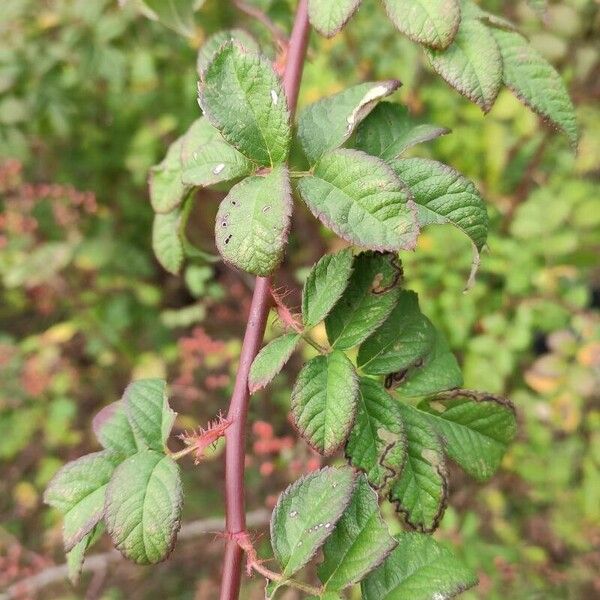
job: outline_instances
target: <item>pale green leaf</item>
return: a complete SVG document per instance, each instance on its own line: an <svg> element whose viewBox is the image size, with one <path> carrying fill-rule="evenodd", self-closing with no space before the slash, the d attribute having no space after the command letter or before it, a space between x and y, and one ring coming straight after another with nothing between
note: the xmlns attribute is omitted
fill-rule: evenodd
<svg viewBox="0 0 600 600"><path fill-rule="evenodd" d="M175 419L176 413L169 407L165 381L160 379L140 379L128 384L123 396L125 411L139 447L163 452Z"/></svg>
<svg viewBox="0 0 600 600"><path fill-rule="evenodd" d="M310 21L313 26L318 32L327 37L332 37L341 30L359 7L361 0L309 0L308 7L308 12Z"/></svg>
<svg viewBox="0 0 600 600"><path fill-rule="evenodd" d="M291 404L291 413L295 426L310 446L322 454L331 455L344 443L353 424L358 394L358 381L353 365L343 352L333 350L331 354L318 356L307 362L299 374L292 393Z"/></svg>
<svg viewBox="0 0 600 600"><path fill-rule="evenodd" d="M180 154L180 168L182 173L189 161L192 160L193 154L206 145L213 141L218 140L223 141L222 137L219 132L206 118L202 116L193 122L181 139Z"/></svg>
<svg viewBox="0 0 600 600"><path fill-rule="evenodd" d="M420 312L417 295L413 292L404 290L400 294L397 305L378 329L362 343L359 349L357 360L357 365L367 374L386 374L406 369L421 360L432 348L435 336L435 331L430 321Z"/></svg>
<svg viewBox="0 0 600 600"><path fill-rule="evenodd" d="M403 514L408 525L422 532L431 532L436 529L445 511L447 500L447 478L441 441L434 430L419 411L407 405L400 405L407 441L407 456L401 475L393 482L389 495L391 501L396 503L397 510Z"/></svg>
<svg viewBox="0 0 600 600"><path fill-rule="evenodd" d="M404 430L400 411L397 401L389 395L379 382L366 378L361 378L359 384L359 393L355 421L346 445L345 452L353 466L364 471L370 483L378 489L383 487L389 479L395 477L401 472L406 455Z"/></svg>
<svg viewBox="0 0 600 600"><path fill-rule="evenodd" d="M323 548L324 561L318 566L318 574L327 592L341 590L359 581L383 562L397 544L390 534L380 512L377 494L371 489L363 474L358 479L351 501L338 522L332 534L327 540Z"/></svg>
<svg viewBox="0 0 600 600"><path fill-rule="evenodd" d="M300 195L315 216L341 237L352 243L375 250L388 250L411 249L415 247L418 231L414 204L408 191L387 164L380 159L356 150L338 149L324 155L315 166L313 175L300 178L297 184Z"/></svg>
<svg viewBox="0 0 600 600"><path fill-rule="evenodd" d="M457 558L454 553L428 535L411 532L405 532L396 537L398 545L382 565L362 582L361 587L363 600L436 600L449 599L477 584L477 576Z"/></svg>
<svg viewBox="0 0 600 600"><path fill-rule="evenodd" d="M104 531L104 526L102 522L98 522L90 533L86 534L71 550L66 553L66 561L69 579L73 586L78 584L84 560L85 553L101 536Z"/></svg>
<svg viewBox="0 0 600 600"><path fill-rule="evenodd" d="M288 333L276 338L263 347L254 360L250 370L248 382L250 393L253 393L267 386L278 373L290 358L300 339L300 335L296 333Z"/></svg>
<svg viewBox="0 0 600 600"><path fill-rule="evenodd" d="M229 29L219 30L208 38L200 48L197 58L197 71L200 78L202 78L206 69L219 49L227 42L236 41L249 52L260 53L260 47L254 38L247 31L237 28Z"/></svg>
<svg viewBox="0 0 600 600"><path fill-rule="evenodd" d="M292 209L291 194L287 169L283 167L278 167L266 176L252 176L242 181L233 187L226 198L222 201L217 214L215 234L217 247L221 255L226 261L243 270L258 275L264 276L269 274L281 263L288 233Z"/></svg>
<svg viewBox="0 0 600 600"><path fill-rule="evenodd" d="M385 7L390 18L399 30L415 42L439 49L446 48L454 39L458 31L460 20L460 8L458 0L384 0Z"/></svg>
<svg viewBox="0 0 600 600"><path fill-rule="evenodd" d="M502 17L484 10L472 0L461 0L461 15L463 20L468 19L478 19L491 26L509 30L515 30L516 26L510 21Z"/></svg>
<svg viewBox="0 0 600 600"><path fill-rule="evenodd" d="M198 0L142 0L143 2L150 11L150 16L167 27L186 37L190 37L194 35L195 28L194 19L194 11L198 4Z"/></svg>
<svg viewBox="0 0 600 600"><path fill-rule="evenodd" d="M102 447L119 456L127 457L137 452L138 448L133 431L126 416L123 401L116 401L106 406L97 413L93 420L92 425L95 434Z"/></svg>
<svg viewBox="0 0 600 600"><path fill-rule="evenodd" d="M530 45L525 38L516 32L493 30L493 35L499 45L503 63L503 78L504 82L522 102L543 118L565 133L573 146L577 145L579 134L573 105L566 88L560 76L551 64L546 61L541 54Z"/></svg>
<svg viewBox="0 0 600 600"><path fill-rule="evenodd" d="M234 146L247 157L261 165L272 166L283 163L287 157L290 140L290 116L287 107L287 101L279 79L275 73L270 62L262 56L245 51L237 42L223 45L206 69L204 79L199 86L199 102L205 114L210 121L221 133L225 140Z"/></svg>
<svg viewBox="0 0 600 600"><path fill-rule="evenodd" d="M401 105L389 102L381 102L359 126L356 132L355 147L371 155L379 157L387 161L398 157L409 148L417 144L435 139L450 132L448 129L428 124L420 124L410 116L407 108Z"/></svg>
<svg viewBox="0 0 600 600"><path fill-rule="evenodd" d="M320 100L308 106L300 112L298 120L298 137L302 147L312 165L325 153L341 146L351 135L355 129L377 104L382 99L398 89L400 82L395 80L388 80L379 82L368 82L356 85L334 95Z"/></svg>
<svg viewBox="0 0 600 600"><path fill-rule="evenodd" d="M166 156L159 164L154 166L150 169L149 180L149 187L150 199L153 210L158 213L169 213L179 206L189 191L189 187L183 184L181 180L182 169L181 158L185 135L177 139L169 146Z"/></svg>
<svg viewBox="0 0 600 600"><path fill-rule="evenodd" d="M478 20L474 19L462 20L460 28L451 46L444 51L431 50L427 51L431 64L435 70L439 74L455 89L479 106L486 113L492 108L500 89L502 81L502 60L498 46L490 30Z"/></svg>
<svg viewBox="0 0 600 600"><path fill-rule="evenodd" d="M287 577L291 576L307 564L329 536L348 505L355 485L355 474L351 468L347 467L336 468L326 467L303 477L288 487L280 496L272 514L270 527L271 541L275 556L282 568L282 574Z"/></svg>
<svg viewBox="0 0 600 600"><path fill-rule="evenodd" d="M341 298L326 318L325 322L328 339L333 346L340 349L348 349L359 344L381 325L391 312L396 304L400 293L399 285L403 275L402 268L396 256L390 253L363 252L354 258L354 268L349 284Z"/></svg>
<svg viewBox="0 0 600 600"><path fill-rule="evenodd" d="M402 396L415 397L421 397L459 387L463 384L462 373L455 356L450 350L447 342L442 333L437 331L432 350L421 366L417 366L408 370L396 387Z"/></svg>
<svg viewBox="0 0 600 600"><path fill-rule="evenodd" d="M181 218L181 212L178 208L169 213L163 214L156 213L154 217L152 232L152 244L155 255L158 261L164 269L173 274L178 274L183 263L184 255L184 250L182 241L179 234Z"/></svg>
<svg viewBox="0 0 600 600"><path fill-rule="evenodd" d="M180 521L183 497L178 465L169 457L152 450L144 450L126 459L115 471L106 491L105 514L106 527L117 549L126 557L140 564L147 564L159 562L167 557L173 548Z"/></svg>
<svg viewBox="0 0 600 600"><path fill-rule="evenodd" d="M182 182L187 185L205 187L219 183L236 179L248 175L255 169L255 165L241 153L223 140L215 139L193 152L191 157L184 166L181 176Z"/></svg>
<svg viewBox="0 0 600 600"><path fill-rule="evenodd" d="M348 284L352 271L353 257L351 249L345 249L338 252L325 255L314 265L304 285L302 296L302 310L304 325L308 328L313 327L325 318L342 295Z"/></svg>
<svg viewBox="0 0 600 600"><path fill-rule="evenodd" d="M420 410L425 411L427 419L443 438L445 451L449 457L475 478L482 481L488 479L498 468L509 444L516 434L516 422L514 406L507 400L490 394L465 390L453 390L423 401L419 405Z"/></svg>

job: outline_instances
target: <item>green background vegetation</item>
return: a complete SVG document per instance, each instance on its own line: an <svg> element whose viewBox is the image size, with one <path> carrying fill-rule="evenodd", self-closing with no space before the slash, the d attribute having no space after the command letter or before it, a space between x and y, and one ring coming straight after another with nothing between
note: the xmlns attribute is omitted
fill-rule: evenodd
<svg viewBox="0 0 600 600"><path fill-rule="evenodd" d="M64 462L96 449L90 419L103 406L119 398L127 381L140 376L166 376L170 383L180 431L196 427L228 405L252 279L209 260L190 260L182 278L167 275L154 260L150 244L152 212L147 197L147 170L162 159L168 145L197 117L195 61L198 47L209 34L225 26L243 25L274 55L267 31L223 2L208 0L197 14L195 35L188 40L110 0L3 0L0 15L0 491L0 589L62 559L59 515L42 504L41 493L50 478ZM464 559L479 572L480 585L465 598L588 599L600 594L600 270L600 110L598 106L600 6L593 0L552 1L544 17L522 2L485 1L486 8L515 20L537 48L558 67L572 92L582 133L579 151L574 157L565 139L552 133L505 90L488 117L432 74L419 48L398 34L374 0L368 0L344 32L328 42L314 34L301 92L301 106L359 81L397 77L405 84L395 97L426 121L454 129L452 133L414 152L449 163L477 182L490 208L490 238L475 287L463 294L472 256L468 243L450 227L431 227L422 234L416 254L402 253L408 286L419 292L422 310L445 332L465 371L465 386L505 394L516 403L520 430L499 474L483 487L453 468L449 508L437 536L454 544ZM271 507L281 488L320 460L292 435L287 418L290 386L299 365L292 363L269 390L252 397L251 420L260 422L250 433L247 476L249 508ZM153 569L121 563L91 582L97 598L216 598L222 543L208 538L180 544L169 561ZM299 306L299 288L308 267L325 251L341 246L298 203L287 258L275 281L292 306ZM186 520L221 515L222 466L219 448L202 466L186 468ZM202 249L214 253L213 230L219 192L201 192L189 234ZM256 0L287 31L293 2ZM42 598L84 598L89 575L77 591L62 583L41 591ZM244 598L262 598L261 584L257 579L245 587ZM268 336L280 330L272 317Z"/></svg>

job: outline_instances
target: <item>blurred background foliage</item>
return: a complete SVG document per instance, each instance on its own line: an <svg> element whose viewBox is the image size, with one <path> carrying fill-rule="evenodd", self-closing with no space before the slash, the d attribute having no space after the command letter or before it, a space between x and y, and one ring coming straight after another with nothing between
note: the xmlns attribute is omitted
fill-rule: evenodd
<svg viewBox="0 0 600 600"><path fill-rule="evenodd" d="M185 38L140 15L133 0L120 7L113 0L3 0L0 15L0 516L0 589L61 560L59 517L41 503L42 489L61 464L96 448L90 425L94 413L119 397L128 380L140 376L166 376L170 382L180 431L200 425L228 404L252 281L212 260L191 259L181 279L165 274L154 260L150 246L151 211L145 184L149 167L162 159L167 146L197 118L195 59L205 37L222 27L243 26L273 58L277 51L266 28L224 1L205 0ZM302 105L362 80L396 77L405 83L397 96L414 114L455 131L415 153L446 161L476 181L488 202L492 231L475 288L463 294L471 259L469 246L452 228L434 227L423 232L416 254L403 254L408 285L420 293L422 308L447 335L464 368L466 385L510 396L517 406L521 431L498 476L482 487L457 471L453 473L450 506L437 537L451 542L480 574L481 584L465 598L588 599L600 596L600 168L600 70L599 53L600 5L594 0L560 0L540 14L525 1L485 0L485 8L513 19L564 76L576 104L582 136L577 156L506 91L487 117L432 75L419 49L396 33L375 0L367 0L345 31L329 41L313 36L300 99ZM207 540L180 544L169 561L154 569L121 564L86 578L78 591L61 582L38 592L39 598L216 598L222 545ZM292 376L298 366L293 363L268 392L253 397L247 474L249 507L272 506L279 491L303 471L319 467L320 459L295 439L286 417ZM298 287L310 264L340 243L298 205L290 247L277 284L292 306L299 306ZM222 466L218 447L209 461L187 471L186 519L221 515ZM201 193L188 232L202 249L211 252L218 192ZM285 31L289 30L294 2L284 0L249 0ZM245 598L262 598L261 584L255 580L244 587ZM278 331L273 317L268 335Z"/></svg>

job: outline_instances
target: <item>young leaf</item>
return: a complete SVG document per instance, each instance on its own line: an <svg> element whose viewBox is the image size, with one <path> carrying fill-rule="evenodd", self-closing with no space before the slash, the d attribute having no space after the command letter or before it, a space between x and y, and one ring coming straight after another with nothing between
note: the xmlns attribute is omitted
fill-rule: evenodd
<svg viewBox="0 0 600 600"><path fill-rule="evenodd" d="M183 263L184 255L183 243L180 238L179 233L181 214L180 209L175 209L171 212L166 214L155 214L154 217L152 233L152 244L155 255L158 261L164 269L173 274L178 274Z"/></svg>
<svg viewBox="0 0 600 600"><path fill-rule="evenodd" d="M205 114L226 140L246 156L261 165L272 166L283 163L287 157L290 140L290 116L287 107L287 101L280 82L271 65L264 57L247 52L236 41L222 46L206 69L203 82L199 83L199 103Z"/></svg>
<svg viewBox="0 0 600 600"><path fill-rule="evenodd" d="M508 445L516 435L516 421L514 408L510 401L493 395L465 390L453 390L423 401L417 407L426 413L426 418L443 438L447 455L477 480L486 480L497 470Z"/></svg>
<svg viewBox="0 0 600 600"><path fill-rule="evenodd" d="M351 249L347 248L336 253L328 254L322 257L313 267L304 285L302 296L302 310L304 325L308 328L313 327L325 318L342 295L348 284L352 271L353 257Z"/></svg>
<svg viewBox="0 0 600 600"><path fill-rule="evenodd" d="M405 439L401 413L397 401L388 394L379 382L366 378L360 378L356 418L346 445L345 453L353 466L362 470L371 484L378 489L383 487L389 479L396 476L401 472L406 456Z"/></svg>
<svg viewBox="0 0 600 600"><path fill-rule="evenodd" d="M200 48L197 58L197 71L200 78L202 79L207 68L217 52L225 43L236 41L243 47L250 52L259 54L260 47L254 38L247 31L237 28L233 29L228 29L220 30L210 36Z"/></svg>
<svg viewBox="0 0 600 600"><path fill-rule="evenodd" d="M298 120L298 137L308 159L313 165L325 153L339 147L348 139L359 124L370 112L382 98L388 96L399 88L401 84L396 79L379 82L368 82L353 86L337 94L320 100L310 105L301 111Z"/></svg>
<svg viewBox="0 0 600 600"><path fill-rule="evenodd" d="M267 386L280 371L289 359L296 347L301 336L296 333L288 333L276 338L263 347L254 360L250 370L248 382L250 393L253 393Z"/></svg>
<svg viewBox="0 0 600 600"><path fill-rule="evenodd" d="M181 175L182 182L187 185L206 187L214 184L239 178L250 174L256 166L242 154L223 140L216 139L197 149L185 165Z"/></svg>
<svg viewBox="0 0 600 600"><path fill-rule="evenodd" d="M338 149L324 155L315 166L313 175L300 178L297 184L300 195L315 216L341 237L354 244L377 250L413 249L418 235L414 204L409 193L388 165L382 160L359 151L348 149Z"/></svg>
<svg viewBox="0 0 600 600"><path fill-rule="evenodd" d="M121 457L126 457L136 453L138 449L134 434L126 415L123 401L116 401L106 406L97 413L92 422L92 427L95 434L102 447L114 454Z"/></svg>
<svg viewBox="0 0 600 600"><path fill-rule="evenodd" d="M265 276L271 273L281 262L289 228L292 208L291 194L287 169L282 166L273 169L267 176L252 176L235 185L221 204L217 213L215 234L217 248L226 261L243 270L258 275Z"/></svg>
<svg viewBox="0 0 600 600"><path fill-rule="evenodd" d="M173 548L179 527L183 497L178 466L171 458L153 450L144 450L125 460L115 471L106 491L105 510L106 527L117 549L126 557L140 564L155 563L165 559Z"/></svg>
<svg viewBox="0 0 600 600"><path fill-rule="evenodd" d="M141 379L132 382L127 387L123 396L125 411L139 447L164 452L167 440L173 425L176 415L169 405L166 390L166 382L160 379Z"/></svg>
<svg viewBox="0 0 600 600"><path fill-rule="evenodd" d="M435 331L430 321L420 312L417 295L413 292L402 290L397 304L384 323L368 338L360 346L357 359L357 365L367 374L386 374L406 369L420 360L431 350L435 335Z"/></svg>
<svg viewBox="0 0 600 600"><path fill-rule="evenodd" d="M401 105L389 102L381 102L357 128L354 147L371 155L379 157L387 161L398 157L409 148L417 144L435 139L450 132L448 129L428 124L420 124L411 117L407 108Z"/></svg>
<svg viewBox="0 0 600 600"><path fill-rule="evenodd" d="M299 374L292 393L291 404L291 413L298 431L315 450L327 456L332 454L344 443L353 424L358 393L358 380L353 365L343 352L333 350L332 354L316 356L305 364Z"/></svg>
<svg viewBox="0 0 600 600"><path fill-rule="evenodd" d="M396 541L390 535L380 512L377 494L371 489L363 474L358 479L351 501L338 522L335 529L324 545L323 550L324 561L318 566L318 574L326 592L341 590L359 581L383 562L396 545Z"/></svg>
<svg viewBox="0 0 600 600"><path fill-rule="evenodd" d="M89 454L63 466L53 478L46 489L44 496L44 500L47 504L60 510L64 515L63 538L66 553L72 550L86 535L90 533L103 516L104 500L107 485L115 468L115 459L107 451Z"/></svg>
<svg viewBox="0 0 600 600"><path fill-rule="evenodd" d="M561 77L552 66L529 44L525 38L516 32L493 30L493 35L500 48L503 64L503 78L504 82L522 102L543 118L565 133L573 146L577 145L579 134L573 105Z"/></svg>
<svg viewBox="0 0 600 600"><path fill-rule="evenodd" d="M397 257L390 253L364 252L354 258L354 269L345 292L325 320L327 335L331 344L338 349L349 349L359 344L381 325L391 312L396 304L400 293L399 284L401 283L403 274L401 265L397 261Z"/></svg>
<svg viewBox="0 0 600 600"><path fill-rule="evenodd" d="M449 348L447 341L441 332L437 331L432 350L422 365L408 370L401 382L396 387L402 396L415 397L421 397L459 387L463 384L462 374L456 358Z"/></svg>
<svg viewBox="0 0 600 600"><path fill-rule="evenodd" d="M390 164L398 176L409 188L417 205L419 223L422 228L428 225L450 223L459 229L471 240L474 252L472 278L480 261L479 254L486 243L488 231L488 216L484 201L471 181L452 168L437 161L418 158L395 160Z"/></svg>
<svg viewBox="0 0 600 600"><path fill-rule="evenodd" d="M460 18L460 8L458 0L384 0L385 7L390 18L397 28L415 42L435 48L442 49L448 47L455 37L459 28Z"/></svg>
<svg viewBox="0 0 600 600"><path fill-rule="evenodd" d="M326 467L303 477L288 487L280 496L272 514L270 527L271 541L275 556L282 568L284 576L289 577L306 565L329 536L348 505L355 485L355 474L351 468L347 467L336 468Z"/></svg>
<svg viewBox="0 0 600 600"><path fill-rule="evenodd" d="M66 561L69 579L73 586L78 584L84 560L85 553L101 536L104 531L104 525L100 521L92 530L92 531L84 536L81 541L76 544L71 550L66 553Z"/></svg>
<svg viewBox="0 0 600 600"><path fill-rule="evenodd" d="M199 0L142 0L145 5L150 9L152 18L159 21L167 27L186 37L191 37L194 33L194 11Z"/></svg>
<svg viewBox="0 0 600 600"><path fill-rule="evenodd" d="M462 21L460 28L451 46L444 51L431 50L427 51L432 67L442 77L455 89L482 108L483 112L487 113L491 109L500 90L502 79L502 60L498 46L489 29L478 20L472 19Z"/></svg>
<svg viewBox="0 0 600 600"><path fill-rule="evenodd" d="M150 199L153 210L157 213L169 213L179 206L190 189L182 183L181 178L182 168L181 159L182 149L184 145L185 134L179 138L170 145L166 155L162 162L154 166L150 169L149 180L149 185Z"/></svg>
<svg viewBox="0 0 600 600"><path fill-rule="evenodd" d="M357 10L361 0L329 0L324 2L323 0L309 0L308 11L310 21L314 28L325 37L332 37L341 30Z"/></svg>
<svg viewBox="0 0 600 600"><path fill-rule="evenodd" d="M451 598L477 584L477 576L468 568L448 549L440 544L430 536L412 532L405 532L396 537L398 545L382 565L365 579L361 584L362 600L438 600Z"/></svg>
<svg viewBox="0 0 600 600"><path fill-rule="evenodd" d="M435 432L418 410L406 405L400 405L407 439L407 457L401 474L391 487L389 497L397 506L397 510L403 514L408 525L422 532L431 532L436 529L445 511L447 500L447 479L441 443Z"/></svg>

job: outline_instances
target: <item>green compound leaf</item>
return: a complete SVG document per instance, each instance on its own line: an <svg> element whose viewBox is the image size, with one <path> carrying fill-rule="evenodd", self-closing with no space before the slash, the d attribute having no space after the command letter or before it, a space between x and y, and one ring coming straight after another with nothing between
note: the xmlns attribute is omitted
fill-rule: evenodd
<svg viewBox="0 0 600 600"><path fill-rule="evenodd" d="M197 58L197 71L200 78L203 78L205 72L210 63L220 48L228 42L236 41L249 52L260 54L260 47L254 38L247 31L237 28L221 30L210 36L200 48Z"/></svg>
<svg viewBox="0 0 600 600"><path fill-rule="evenodd" d="M106 487L115 469L115 458L105 451L89 454L63 466L53 478L46 489L44 496L45 503L60 510L64 515L63 538L65 551L69 552L91 532L103 516Z"/></svg>
<svg viewBox="0 0 600 600"><path fill-rule="evenodd" d="M335 95L319 100L301 111L298 120L298 137L302 147L312 165L325 153L339 147L350 137L354 130L376 105L380 100L397 90L401 84L396 79L378 82L368 82L353 86Z"/></svg>
<svg viewBox="0 0 600 600"><path fill-rule="evenodd" d="M302 297L302 313L305 327L310 328L322 321L330 312L342 295L348 284L352 272L353 258L351 249L347 248L336 253L328 254L322 257L313 267L304 285Z"/></svg>
<svg viewBox="0 0 600 600"><path fill-rule="evenodd" d="M396 387L401 396L414 397L422 397L459 387L463 384L462 373L455 356L450 350L447 341L441 332L437 331L432 350L422 365L409 369Z"/></svg>
<svg viewBox="0 0 600 600"><path fill-rule="evenodd" d="M358 479L351 501L323 548L324 561L318 566L318 574L326 591L336 591L341 590L359 581L383 562L397 544L390 534L380 512L377 495L370 487L362 474Z"/></svg>
<svg viewBox="0 0 600 600"><path fill-rule="evenodd" d="M182 183L181 178L182 171L181 156L184 143L185 135L179 138L170 145L166 155L162 162L154 166L150 169L149 180L149 185L150 199L153 210L157 213L170 213L181 204L190 189Z"/></svg>
<svg viewBox="0 0 600 600"><path fill-rule="evenodd" d="M398 176L409 188L417 205L419 223L421 227L433 224L452 224L462 231L471 241L473 246L473 264L469 281L473 280L480 262L479 254L486 243L489 223L485 204L474 184L454 169L440 162L418 158L395 160L390 164Z"/></svg>
<svg viewBox="0 0 600 600"><path fill-rule="evenodd" d="M397 401L389 395L379 382L366 378L360 378L359 391L355 421L346 445L345 453L353 466L362 470L371 484L378 489L382 488L390 478L396 477L401 471L406 457L405 437L401 413Z"/></svg>
<svg viewBox="0 0 600 600"><path fill-rule="evenodd" d="M180 271L184 258L184 249L182 241L179 234L181 222L181 210L178 207L171 212L164 214L155 213L153 222L152 235L152 244L155 255L158 261L165 270L172 274L177 275Z"/></svg>
<svg viewBox="0 0 600 600"><path fill-rule="evenodd" d="M430 321L420 311L416 292L402 290L397 304L384 323L368 338L360 346L357 359L357 365L366 373L375 375L392 373L408 368L422 359L432 348L435 336L435 330Z"/></svg>
<svg viewBox="0 0 600 600"><path fill-rule="evenodd" d="M361 587L363 600L439 600L452 598L477 584L477 576L457 558L453 552L440 544L430 536L413 532L405 532L396 537L398 545L382 565L362 582Z"/></svg>
<svg viewBox="0 0 600 600"><path fill-rule="evenodd" d="M443 49L450 45L457 33L460 22L460 8L458 0L384 0L387 13L392 21L398 29L413 41L434 48Z"/></svg>
<svg viewBox="0 0 600 600"><path fill-rule="evenodd" d="M150 16L167 27L186 37L191 37L194 33L195 28L194 19L194 10L199 4L198 0L142 0L143 4L150 10Z"/></svg>
<svg viewBox="0 0 600 600"><path fill-rule="evenodd" d="M160 452L164 452L167 440L177 414L169 407L165 381L160 379L140 379L129 384L124 392L123 400L127 417L135 436L138 447L151 449Z"/></svg>
<svg viewBox="0 0 600 600"><path fill-rule="evenodd" d="M565 133L569 139L573 148L577 146L579 135L574 108L565 86L560 76L551 64L546 61L527 41L522 35L514 32L498 30L493 30L493 35L500 48L503 64L503 81L512 90L519 100L543 118Z"/></svg>
<svg viewBox="0 0 600 600"><path fill-rule="evenodd" d="M206 187L245 176L249 174L255 169L255 165L242 154L223 140L215 139L193 152L190 160L186 163L181 175L182 182L187 185Z"/></svg>
<svg viewBox="0 0 600 600"><path fill-rule="evenodd" d="M447 501L447 478L441 442L434 430L419 411L407 405L400 405L407 439L407 457L400 477L393 482L389 495L390 501L396 502L397 510L403 514L408 525L422 532L432 532L437 528L445 510Z"/></svg>
<svg viewBox="0 0 600 600"><path fill-rule="evenodd" d="M101 521L93 528L91 532L84 536L81 541L76 544L70 551L66 553L66 561L68 573L68 577L73 586L78 584L82 569L85 553L101 536L104 531L104 526Z"/></svg>
<svg viewBox="0 0 600 600"><path fill-rule="evenodd" d="M359 344L381 325L391 312L396 304L400 294L399 285L402 281L403 271L395 255L387 253L364 252L354 258L354 268L349 284L341 298L325 320L327 335L331 344L338 349L349 349Z"/></svg>
<svg viewBox="0 0 600 600"><path fill-rule="evenodd" d="M478 105L486 113L492 108L500 89L502 81L502 60L498 46L490 30L477 19L463 20L452 45L444 51L428 50L427 54L434 70L459 92Z"/></svg>
<svg viewBox="0 0 600 600"><path fill-rule="evenodd" d="M450 132L448 129L428 124L420 124L411 117L407 108L401 105L389 102L381 102L357 128L354 147L371 155L379 157L387 161L396 158L412 146L435 139Z"/></svg>
<svg viewBox="0 0 600 600"><path fill-rule="evenodd" d="M272 514L270 527L271 541L275 556L282 568L284 576L289 577L305 566L333 531L336 524L349 504L355 484L355 474L350 467L335 468L327 467L302 477L286 489L280 496Z"/></svg>
<svg viewBox="0 0 600 600"><path fill-rule="evenodd" d="M314 28L325 37L332 37L341 30L357 10L361 0L328 0L324 2L323 0L309 0L308 11L310 21Z"/></svg>
<svg viewBox="0 0 600 600"><path fill-rule="evenodd" d="M426 418L439 433L443 439L447 455L478 481L487 480L499 467L504 453L516 434L516 422L514 406L508 400L488 394L466 390L453 390L423 401L417 407L426 413Z"/></svg>
<svg viewBox="0 0 600 600"><path fill-rule="evenodd" d="M120 457L126 457L136 453L138 448L133 431L126 415L123 401L116 401L106 406L97 413L93 420L92 425L95 434L102 447Z"/></svg>
<svg viewBox="0 0 600 600"><path fill-rule="evenodd" d="M206 69L204 79L199 85L199 102L206 116L228 142L250 159L261 165L272 166L283 163L287 157L290 141L290 117L285 96L280 81L268 60L258 55L247 52L236 41L222 46Z"/></svg>
<svg viewBox="0 0 600 600"><path fill-rule="evenodd" d="M411 249L415 247L418 231L414 204L408 191L387 164L380 159L356 150L338 149L323 156L315 166L313 175L302 177L297 183L299 193L314 215L342 238L354 244L375 250L388 250Z"/></svg>
<svg viewBox="0 0 600 600"><path fill-rule="evenodd" d="M295 426L310 446L320 453L327 456L333 454L345 441L353 424L358 394L358 381L353 365L343 352L333 350L332 353L315 357L305 364L299 374L292 393L291 404L291 413Z"/></svg>
<svg viewBox="0 0 600 600"><path fill-rule="evenodd" d="M254 360L250 370L248 382L250 393L253 393L267 386L280 371L290 358L298 343L301 337L298 333L288 333L276 338L263 347Z"/></svg>
<svg viewBox="0 0 600 600"><path fill-rule="evenodd" d="M224 259L238 268L256 275L265 276L271 273L281 263L289 229L292 209L291 194L287 169L281 165L267 175L249 177L233 187L226 198L222 201L217 214L215 234L217 248Z"/></svg>
<svg viewBox="0 0 600 600"><path fill-rule="evenodd" d="M126 459L115 471L106 491L105 512L106 527L117 549L126 557L140 564L157 563L166 558L172 550L180 523L181 510L183 499L179 468L171 458L153 450L144 450Z"/></svg>

